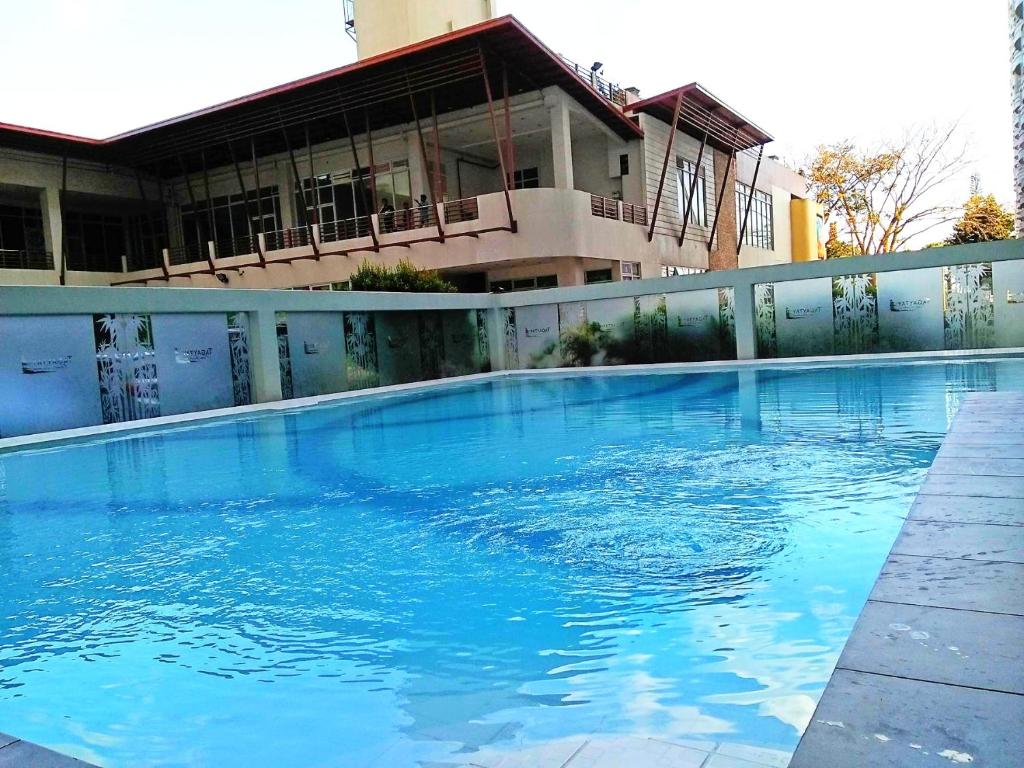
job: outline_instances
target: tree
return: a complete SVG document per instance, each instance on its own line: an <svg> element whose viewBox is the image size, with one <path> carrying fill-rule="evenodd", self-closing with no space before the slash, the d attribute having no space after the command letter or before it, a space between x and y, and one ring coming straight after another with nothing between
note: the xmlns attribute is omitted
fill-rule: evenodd
<svg viewBox="0 0 1024 768"><path fill-rule="evenodd" d="M826 258L830 259L847 257L857 255L857 251L855 247L849 243L839 238L838 231L838 224L833 220L829 225L829 237L825 244L826 248Z"/></svg>
<svg viewBox="0 0 1024 768"><path fill-rule="evenodd" d="M945 243L950 245L982 242L1009 239L1012 235L1014 223L1014 215L999 204L993 195L974 194L965 203L962 216L954 225L953 231Z"/></svg>
<svg viewBox="0 0 1024 768"><path fill-rule="evenodd" d="M956 208L945 204L940 191L967 168L966 147L959 141L957 124L945 127L916 128L897 141L888 141L872 149L862 149L848 141L819 146L805 174L828 223L837 225L836 244L849 246L855 254L887 253L905 248L909 241L934 228L953 220Z"/></svg>
<svg viewBox="0 0 1024 768"><path fill-rule="evenodd" d="M405 292L420 293L451 293L456 291L456 287L442 278L437 272L428 270L424 271L418 270L409 260L403 259L395 267L363 261L351 278L351 291Z"/></svg>

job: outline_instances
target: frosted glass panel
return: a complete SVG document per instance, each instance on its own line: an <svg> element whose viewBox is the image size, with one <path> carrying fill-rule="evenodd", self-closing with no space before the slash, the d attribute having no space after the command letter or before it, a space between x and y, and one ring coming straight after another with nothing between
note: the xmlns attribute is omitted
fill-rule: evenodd
<svg viewBox="0 0 1024 768"><path fill-rule="evenodd" d="M159 376L161 415L171 415L233 406L234 398L227 318L225 313L211 314L164 314L151 317L156 366Z"/></svg>
<svg viewBox="0 0 1024 768"><path fill-rule="evenodd" d="M1024 261L1001 261L992 263L992 279L994 298L995 324L995 344L1000 347L1024 347Z"/></svg>
<svg viewBox="0 0 1024 768"><path fill-rule="evenodd" d="M779 358L833 354L832 278L818 278L807 280L775 283L775 322Z"/></svg>
<svg viewBox="0 0 1024 768"><path fill-rule="evenodd" d="M378 355L374 315L369 312L345 312L344 317L347 380L349 389L361 389L379 386Z"/></svg>
<svg viewBox="0 0 1024 768"><path fill-rule="evenodd" d="M636 336L635 331L636 320L640 310L632 297L588 301L586 310L589 323L598 323L605 338L602 341L602 351L594 360L595 365L609 364L613 365L628 362L635 357Z"/></svg>
<svg viewBox="0 0 1024 768"><path fill-rule="evenodd" d="M952 350L987 348L993 346L995 338L994 317L994 300L992 282L992 265L988 263L951 266L943 269L945 349Z"/></svg>
<svg viewBox="0 0 1024 768"><path fill-rule="evenodd" d="M300 312L287 314L287 334L293 396L297 398L341 392L346 390L345 361L345 346L342 313L308 313Z"/></svg>
<svg viewBox="0 0 1024 768"><path fill-rule="evenodd" d="M675 361L713 360L719 358L720 350L720 324L719 289L709 289L668 294L666 298L668 333L669 359Z"/></svg>
<svg viewBox="0 0 1024 768"><path fill-rule="evenodd" d="M458 376L479 373L481 365L478 359L479 349L479 339L476 310L456 310L442 312L442 326L444 337L445 360L443 374L447 376Z"/></svg>
<svg viewBox="0 0 1024 768"><path fill-rule="evenodd" d="M516 346L521 367L530 368L557 367L560 363L558 305L548 304L519 307L515 311Z"/></svg>
<svg viewBox="0 0 1024 768"><path fill-rule="evenodd" d="M930 268L893 272L882 272L877 275L879 330L879 351L886 352L941 350L944 346L943 323L942 268Z"/></svg>
<svg viewBox="0 0 1024 768"><path fill-rule="evenodd" d="M73 316L21 317L0 317L0 438L101 424L103 419L100 401L92 315Z"/></svg>
<svg viewBox="0 0 1024 768"><path fill-rule="evenodd" d="M380 380L382 385L387 385L416 382L422 380L419 341L419 324L416 312L375 312Z"/></svg>

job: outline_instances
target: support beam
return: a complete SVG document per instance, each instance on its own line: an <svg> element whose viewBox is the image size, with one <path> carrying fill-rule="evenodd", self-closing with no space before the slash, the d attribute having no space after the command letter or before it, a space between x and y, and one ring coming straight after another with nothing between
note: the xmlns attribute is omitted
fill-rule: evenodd
<svg viewBox="0 0 1024 768"><path fill-rule="evenodd" d="M207 257L211 274L216 274L216 269L214 255L218 239L216 225L216 219L213 212L212 196L210 191L208 171L205 154L205 149L201 153L202 171L207 214L213 243L213 251L207 243Z"/></svg>
<svg viewBox="0 0 1024 768"><path fill-rule="evenodd" d="M764 144L760 147L753 177L745 208L744 215L737 242L737 255L742 247L752 203L764 151Z"/></svg>
<svg viewBox="0 0 1024 768"><path fill-rule="evenodd" d="M379 243L377 234L373 226L371 216L375 211L373 204L368 197L366 185L362 173L362 166L360 162L354 135L351 129L348 113L344 110L342 113L345 129L349 139L359 190L367 210L366 218L369 224L369 232L374 245L374 251L379 251ZM357 223L358 221L358 210L357 212ZM358 222L357 224L357 235L358 233Z"/></svg>
<svg viewBox="0 0 1024 768"><path fill-rule="evenodd" d="M502 62L503 107L505 123L505 133L506 171L508 175L510 184L514 184L516 163L515 147L513 141L513 131L511 117L510 95L507 65L503 59Z"/></svg>
<svg viewBox="0 0 1024 768"><path fill-rule="evenodd" d="M68 172L68 159L66 153L62 158L62 179L61 186L58 198L59 208L59 215L60 239L61 249L60 256L59 285L66 285L67 277L67 257L66 216L65 210L66 206L66 196Z"/></svg>
<svg viewBox="0 0 1024 768"><path fill-rule="evenodd" d="M264 259L259 239L254 231L252 212L250 206L250 201L240 166L233 147L232 142L228 140L227 145L238 183L240 191L243 197L247 220L250 241L250 245L258 255L262 264Z"/></svg>
<svg viewBox="0 0 1024 768"><path fill-rule="evenodd" d="M707 248L709 253L713 250L714 239L717 231L723 203L726 191L726 184L729 178L729 175L736 156L736 150L732 149L729 154L723 177L723 182L720 187L715 210L715 217L707 244Z"/></svg>
<svg viewBox="0 0 1024 768"><path fill-rule="evenodd" d="M292 170L295 187L301 196L300 214L301 226L307 230L310 244L317 259L319 258L319 253L308 217L306 203L305 192L298 169L293 149L290 142L286 129L282 121L281 127L282 133L290 161L290 166Z"/></svg>
<svg viewBox="0 0 1024 768"><path fill-rule="evenodd" d="M199 213L196 199L183 158L180 154L177 157L178 161L186 187L187 194L192 209L193 221L195 229L197 248L200 256L206 248L199 221ZM187 250L187 246L184 241L184 227L182 233L183 242L182 245Z"/></svg>
<svg viewBox="0 0 1024 768"><path fill-rule="evenodd" d="M156 239L154 235L154 230L151 213L149 209L148 200L140 170L137 167L134 169L139 193L145 208L145 221L149 234L149 239L151 243L155 243ZM161 267L165 278L169 276L167 268L164 264L161 251L160 257Z"/></svg>
<svg viewBox="0 0 1024 768"><path fill-rule="evenodd" d="M370 188L372 205L368 214L376 214L378 210L378 197L376 184L375 163L373 149L373 144L372 131L368 111L364 109L364 113L368 150Z"/></svg>
<svg viewBox="0 0 1024 768"><path fill-rule="evenodd" d="M494 142L500 166L503 190L506 203L510 231L514 233L518 231L518 224L514 216L509 187L509 177L504 155L502 148L496 119L492 92L485 54L481 45L478 49L483 78Z"/></svg>
<svg viewBox="0 0 1024 768"><path fill-rule="evenodd" d="M683 90L679 89L677 96L672 120L669 126L669 136L664 160L648 234L648 242L652 241L657 222L664 190L664 186L670 161L673 155L675 141L682 104Z"/></svg>
<svg viewBox="0 0 1024 768"><path fill-rule="evenodd" d="M688 226L691 211L698 180L702 174L702 160L709 136L709 131L711 119L711 115L709 114L702 141L698 153L691 182L689 188L686 203L682 212L682 224L678 242L678 246L682 248Z"/></svg>
<svg viewBox="0 0 1024 768"><path fill-rule="evenodd" d="M409 99L420 148L424 171L425 173L429 165L427 159L421 124L416 105L415 98L408 75L406 72L406 80ZM427 186L430 198L431 208L435 211L435 215L439 240L444 243L445 234L440 217L436 217L437 203L433 184L428 182Z"/></svg>

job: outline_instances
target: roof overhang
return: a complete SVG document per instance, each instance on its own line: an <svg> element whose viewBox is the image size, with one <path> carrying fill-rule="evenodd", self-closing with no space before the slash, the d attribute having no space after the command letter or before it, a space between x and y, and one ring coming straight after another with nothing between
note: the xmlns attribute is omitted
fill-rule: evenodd
<svg viewBox="0 0 1024 768"><path fill-rule="evenodd" d="M501 97L503 74L507 73L510 96L558 85L623 140L643 136L638 124L576 75L565 63L512 16L501 17L348 65L101 140L91 139L0 123L0 146L99 159L114 163L148 165L176 175L180 157L192 157L186 164L194 168L197 153L206 152L210 167L230 163L230 141L255 139L260 155L285 150L284 131L292 131L292 140L301 143L307 130L314 144L365 132L366 127L379 130L412 122L411 94L423 119L435 107L438 115L487 103L482 66L486 65L495 100Z"/></svg>
<svg viewBox="0 0 1024 768"><path fill-rule="evenodd" d="M697 83L692 83L629 105L626 109L636 114L648 114L668 124L672 123L677 103L681 105L677 128L701 140L707 132L709 144L723 151L743 151L771 142L773 137L723 102Z"/></svg>

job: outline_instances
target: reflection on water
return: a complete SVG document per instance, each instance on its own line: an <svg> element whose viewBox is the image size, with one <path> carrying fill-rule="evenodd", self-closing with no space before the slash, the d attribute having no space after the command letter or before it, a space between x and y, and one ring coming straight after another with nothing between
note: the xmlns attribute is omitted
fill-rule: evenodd
<svg viewBox="0 0 1024 768"><path fill-rule="evenodd" d="M963 391L1024 388L1024 363L986 363L501 381L0 458L0 729L107 765L413 765L429 760L451 762L585 734L637 734L673 740L727 741L786 751L794 748Z"/></svg>

